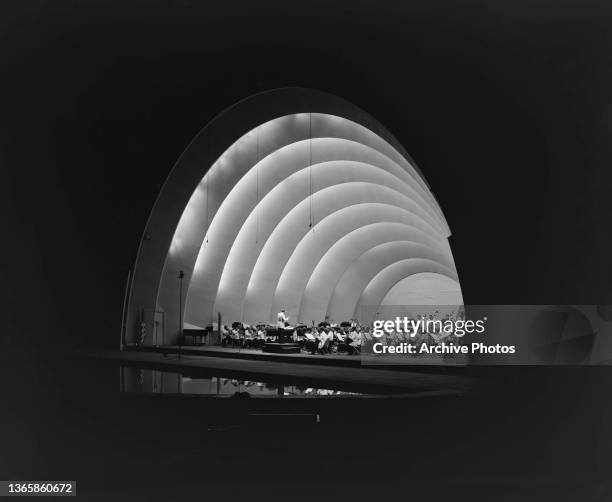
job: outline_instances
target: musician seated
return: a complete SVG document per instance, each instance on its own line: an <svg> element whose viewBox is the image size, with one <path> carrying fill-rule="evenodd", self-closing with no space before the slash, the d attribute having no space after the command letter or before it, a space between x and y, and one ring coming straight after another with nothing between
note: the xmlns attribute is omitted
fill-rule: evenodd
<svg viewBox="0 0 612 502"><path fill-rule="evenodd" d="M240 330L236 327L234 328L233 328L231 332L232 344L233 347L239 347L241 344L243 336L241 335Z"/></svg>
<svg viewBox="0 0 612 502"><path fill-rule="evenodd" d="M347 343L348 334L345 329L340 328L335 334L335 336L336 348L338 352L345 352Z"/></svg>
<svg viewBox="0 0 612 502"><path fill-rule="evenodd" d="M254 346L255 337L250 327L247 327L245 331L244 340L244 342L245 346L250 348Z"/></svg>
<svg viewBox="0 0 612 502"><path fill-rule="evenodd" d="M230 330L229 330L227 325L223 325L225 326L222 326L221 335L222 345L225 346L230 345L232 342L232 336Z"/></svg>
<svg viewBox="0 0 612 502"><path fill-rule="evenodd" d="M369 346L370 345L374 343L374 339L369 331L370 330L366 330L362 332L362 345L365 344Z"/></svg>
<svg viewBox="0 0 612 502"><path fill-rule="evenodd" d="M295 342L298 343L301 349L304 348L307 340L306 336L306 332L304 329L300 328L295 330L294 339Z"/></svg>
<svg viewBox="0 0 612 502"><path fill-rule="evenodd" d="M263 348L264 345L266 341L266 335L265 330L264 330L260 327L257 331L256 335L255 346L257 348Z"/></svg>
<svg viewBox="0 0 612 502"><path fill-rule="evenodd" d="M350 341L347 346L347 350L349 355L359 354L361 350L362 339L362 335L360 331L355 328L354 327L349 336Z"/></svg>
<svg viewBox="0 0 612 502"><path fill-rule="evenodd" d="M328 329L330 330L326 333L325 330L322 330L319 337L319 341L317 349L317 352L321 354L328 354L331 350L332 342L334 337L334 333L332 329Z"/></svg>
<svg viewBox="0 0 612 502"><path fill-rule="evenodd" d="M335 330L334 330L330 328L326 333L324 332L325 336L324 337L324 342L320 352L323 354L327 354L333 351L333 349L335 341Z"/></svg>
<svg viewBox="0 0 612 502"><path fill-rule="evenodd" d="M312 354L316 354L315 353L318 347L318 342L319 342L318 338L319 334L316 328L311 329L313 330L305 332L305 339L304 348Z"/></svg>

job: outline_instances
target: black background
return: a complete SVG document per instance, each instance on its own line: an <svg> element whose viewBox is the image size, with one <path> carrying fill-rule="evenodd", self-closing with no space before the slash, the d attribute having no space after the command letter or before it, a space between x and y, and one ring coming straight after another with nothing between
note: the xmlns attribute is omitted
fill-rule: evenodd
<svg viewBox="0 0 612 502"><path fill-rule="evenodd" d="M22 404L39 395L47 406L59 391L61 376L51 361L60 349L84 345L117 348L125 282L149 211L169 170L193 136L215 115L237 101L258 91L285 86L312 87L339 95L371 113L394 134L420 166L442 206L454 236L450 240L467 304L608 304L612 287L610 217L612 213L611 182L612 3L591 1L396 1L220 2L56 1L2 2L0 9L0 162L2 166L3 248L8 253L0 270L7 289L3 319L4 358L15 399Z"/></svg>
<svg viewBox="0 0 612 502"><path fill-rule="evenodd" d="M371 113L399 139L423 170L443 208L453 233L451 241L467 304L497 304L600 303L609 290L611 151L610 141L611 33L612 7L594 2L531 2L518 5L508 2L216 2L25 2L12 10L2 5L2 161L8 182L9 224L8 247L20 257L21 288L46 317L51 307L70 333L84 323L102 324L115 347L124 285L144 224L160 187L173 164L193 136L218 113L235 102L260 90L291 85L316 88L340 95Z"/></svg>

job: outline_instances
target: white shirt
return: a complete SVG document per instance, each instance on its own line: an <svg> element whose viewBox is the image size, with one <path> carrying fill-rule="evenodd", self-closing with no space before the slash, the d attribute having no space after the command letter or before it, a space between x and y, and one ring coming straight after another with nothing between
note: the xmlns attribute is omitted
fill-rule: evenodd
<svg viewBox="0 0 612 502"><path fill-rule="evenodd" d="M289 316L288 316L283 312L282 311L278 313L277 320L277 327L281 328L285 328L285 323L289 320Z"/></svg>
<svg viewBox="0 0 612 502"><path fill-rule="evenodd" d="M325 345L326 341L328 340L330 336L333 337L333 335L331 331L328 333L327 334L324 330L320 335L319 340L319 349L322 349Z"/></svg>
<svg viewBox="0 0 612 502"><path fill-rule="evenodd" d="M362 339L361 333L359 332L352 332L351 335L352 343L351 341L350 345L355 346L361 345Z"/></svg>

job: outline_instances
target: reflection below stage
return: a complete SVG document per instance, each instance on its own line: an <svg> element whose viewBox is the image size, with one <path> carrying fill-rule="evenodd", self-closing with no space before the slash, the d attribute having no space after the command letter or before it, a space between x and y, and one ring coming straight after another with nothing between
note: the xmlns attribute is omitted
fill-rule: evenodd
<svg viewBox="0 0 612 502"><path fill-rule="evenodd" d="M285 382L265 382L216 376L206 377L189 377L180 373L149 369L129 367L120 367L121 391L127 393L179 394L192 395L198 395L214 397L228 397L248 394L249 397L296 397L359 396L364 394L329 388L321 388L304 385L296 385Z"/></svg>

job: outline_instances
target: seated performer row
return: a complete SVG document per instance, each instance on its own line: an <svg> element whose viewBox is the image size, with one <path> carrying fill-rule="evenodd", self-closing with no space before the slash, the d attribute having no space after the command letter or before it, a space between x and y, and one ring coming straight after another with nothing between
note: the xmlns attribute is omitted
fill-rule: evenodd
<svg viewBox="0 0 612 502"><path fill-rule="evenodd" d="M223 346L231 347L261 349L266 342L289 341L299 344L302 349L312 354L328 354L334 352L344 352L352 355L360 353L363 339L369 337L369 333L364 331L360 326L356 325L349 327L332 326L327 323L322 323L317 327L308 328L304 326L294 328L287 326L276 328L261 325L254 327L235 322L230 329L227 325L222 327L221 334L221 342Z"/></svg>
<svg viewBox="0 0 612 502"><path fill-rule="evenodd" d="M230 329L226 325L222 327L221 334L221 340L223 346L254 348L261 348L268 341L272 341L272 337L268 337L266 331L263 326L255 327L245 326L241 327L234 322L234 326Z"/></svg>
<svg viewBox="0 0 612 502"><path fill-rule="evenodd" d="M300 342L304 349L312 354L327 354L333 352L346 352L350 355L359 354L361 350L362 340L363 338L361 328L357 326L343 328L341 327L323 326L318 328L314 327L303 334L303 339L298 333L296 341Z"/></svg>

